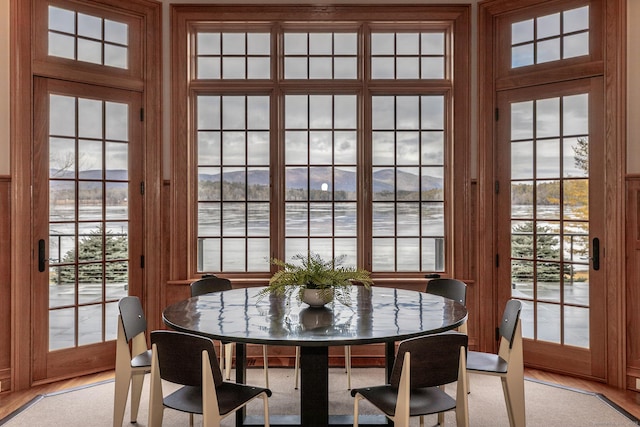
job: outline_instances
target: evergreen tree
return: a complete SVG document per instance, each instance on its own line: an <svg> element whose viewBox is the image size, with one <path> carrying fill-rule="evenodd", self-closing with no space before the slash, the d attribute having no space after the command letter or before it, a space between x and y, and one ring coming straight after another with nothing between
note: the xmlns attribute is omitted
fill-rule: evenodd
<svg viewBox="0 0 640 427"><path fill-rule="evenodd" d="M105 279L106 283L126 282L128 277L127 265L128 253L128 241L127 236L114 236L110 231L104 232L104 227L100 226L87 236L79 240L77 262L97 261L78 265L77 282L82 283L98 283L102 281L103 258L107 258L103 254L103 238L104 240L104 248L110 260L125 260L118 262L109 262L105 264ZM76 279L75 268L71 266L59 267L57 281L59 283L75 283ZM65 254L62 260L62 264L76 264L76 252L73 248Z"/></svg>

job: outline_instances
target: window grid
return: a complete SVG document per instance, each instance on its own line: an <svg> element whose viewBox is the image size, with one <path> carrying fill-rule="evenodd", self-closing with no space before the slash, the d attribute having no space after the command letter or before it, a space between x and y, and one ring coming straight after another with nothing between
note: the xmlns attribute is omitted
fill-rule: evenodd
<svg viewBox="0 0 640 427"><path fill-rule="evenodd" d="M128 58L129 53L128 44L128 38L129 28L127 24L104 18L98 17L53 6L49 6L48 43L48 54L52 56L124 69L129 69Z"/></svg>
<svg viewBox="0 0 640 427"><path fill-rule="evenodd" d="M511 25L511 67L516 68L587 55L589 54L589 5L578 8L562 11L552 14L516 22Z"/></svg>
<svg viewBox="0 0 640 427"><path fill-rule="evenodd" d="M402 138L411 133L418 135L413 143L419 147L403 155L415 158L406 164L400 161L387 165L395 175L413 176L414 187L408 190L399 185L391 202L393 234L382 238L372 237L370 228L361 236L360 223L375 227L376 217L362 218L362 196L357 190L367 174L372 174L371 159L362 160L362 153L370 153L375 134L363 134L362 124L371 120L361 116L374 97L346 84L351 79L364 79L359 47L371 44L374 33L366 32L288 31L272 31L273 37L281 37L283 44L268 44L282 47L282 56L273 51L270 66L284 67L275 74L282 77L247 89L267 91L278 81L281 85L281 101L272 100L272 105L283 104L283 112L271 111L271 123L280 123L282 139L271 136L272 149L283 152L281 164L270 165L268 158L261 166L282 177L284 192L272 194L281 227L271 227L281 235L267 234L262 259L270 258L271 254L288 259L295 254L311 251L326 257L347 255L347 263L354 265L368 259L373 271L419 273L445 270L444 154L448 131L445 126L444 108L447 98L439 88L434 96L413 95L417 101L436 100L430 108L419 107L424 112L423 123L406 130L399 117L398 128L388 129L398 142L393 149L403 150ZM197 272L270 272L269 264L259 263L253 270L247 266L249 262L247 232L243 237L224 233L225 210L238 201L224 199L224 185L221 180L218 184L223 189L218 200L207 199L199 189L197 223ZM419 40L417 55L401 47L394 47L393 55L379 53L378 57L399 58L435 59L436 63L421 62L414 76L395 76L393 81L429 78L444 79L450 66L446 63L449 32L445 30L410 33ZM196 47L204 47L204 52L195 51L196 79L206 78L200 69L203 59L226 60L221 41L226 32L209 29L194 33ZM218 151L219 163L202 162L200 155L204 134L217 128L207 123L198 123L197 130L199 175L205 174L207 168L225 180L224 168L241 168L245 166L224 160L222 151ZM245 261L233 266L224 263L225 242L244 241L237 246L234 253L245 253L238 258ZM226 91L242 92L238 85L230 90L214 82L225 78L223 73L211 79L207 94L218 92L223 98ZM295 83L295 79L334 82L343 79L346 85L340 89L332 83L312 89ZM354 71L336 73L336 59L354 59ZM220 224L216 231L202 223L201 217L214 213ZM314 75L311 71L314 59L326 60L324 75ZM349 160L335 152L345 144L352 149ZM435 107L439 123L427 123L427 112ZM410 232L395 223L408 220L418 227ZM351 183L349 192L338 188L346 178ZM286 70L293 65L287 60L301 60L295 72ZM202 105L197 103L195 116L200 122ZM365 238L364 247L374 255L358 254ZM277 251L270 250L269 245L275 239L279 242ZM394 82L386 82L387 92L394 93ZM408 33L390 33L394 39L401 39ZM291 117L304 120L303 124L292 124ZM438 188L426 188L428 182L437 182ZM353 121L345 126L343 117L353 117ZM337 38L348 41L355 38L353 43L336 43ZM391 240L393 247L385 252L384 248ZM427 76L427 66L437 71ZM275 57L283 57L282 63L275 62ZM249 221L245 208L244 224ZM371 186L363 191L376 192ZM224 144L217 138L218 147ZM352 108L347 112L343 104ZM296 104L304 99L304 105Z"/></svg>

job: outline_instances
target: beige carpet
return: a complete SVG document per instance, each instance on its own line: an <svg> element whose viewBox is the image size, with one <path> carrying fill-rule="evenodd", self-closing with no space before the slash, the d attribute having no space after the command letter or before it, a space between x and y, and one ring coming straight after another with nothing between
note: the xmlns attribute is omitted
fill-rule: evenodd
<svg viewBox="0 0 640 427"><path fill-rule="evenodd" d="M609 426L614 427L634 426L639 424L630 419L596 395L543 384L526 380L525 386L527 425L531 427ZM0 422L3 427L37 427L42 426L103 427L112 425L113 382L109 381L100 384L43 396L27 407ZM470 374L471 392L469 396L470 425L481 427L500 427L509 425L499 378ZM293 369L279 369L271 368L270 372L270 387L274 392L269 401L271 415L299 413L298 393L294 388ZM346 388L346 376L343 369L332 368L330 372L330 414L353 414L353 400ZM357 387L383 383L384 370L376 368L359 368L353 370L352 386ZM165 409L163 426L188 426L188 415ZM143 398L138 419L138 426L147 426L147 405L148 377L144 386ZM263 370L251 368L248 372L248 382L263 386ZM249 414L261 414L261 399L249 405ZM363 401L360 408L363 415L377 413ZM446 415L446 426L455 426L455 418L452 412ZM235 425L235 416L224 419L224 427ZM425 424L430 427L436 424L436 417L428 417ZM124 426L129 425L129 408L126 409ZM200 417L196 417L196 426L202 425ZM448 391L453 393L454 387L449 386ZM410 425L419 425L417 420Z"/></svg>

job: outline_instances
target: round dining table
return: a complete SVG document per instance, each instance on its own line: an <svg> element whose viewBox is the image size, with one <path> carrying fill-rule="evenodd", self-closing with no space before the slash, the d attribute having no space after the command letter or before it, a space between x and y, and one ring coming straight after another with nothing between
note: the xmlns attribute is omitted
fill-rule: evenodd
<svg viewBox="0 0 640 427"><path fill-rule="evenodd" d="M300 346L300 416L270 416L271 426L297 425L308 427L338 425L353 425L353 415L329 415L328 350L330 346L339 346L384 343L387 377L389 377L395 354L395 344L405 339L448 331L456 328L466 321L467 311L464 305L452 300L423 292L395 288L354 286L348 306L336 301L319 308L310 307L293 297L288 298L272 295L261 295L262 287L239 288L186 299L168 306L163 312L163 319L166 325L175 330L204 336L217 340L236 343L236 381L244 383L246 378L246 344ZM260 421L248 420L245 410L236 413L236 426L261 425ZM360 426L387 424L385 417L371 418Z"/></svg>

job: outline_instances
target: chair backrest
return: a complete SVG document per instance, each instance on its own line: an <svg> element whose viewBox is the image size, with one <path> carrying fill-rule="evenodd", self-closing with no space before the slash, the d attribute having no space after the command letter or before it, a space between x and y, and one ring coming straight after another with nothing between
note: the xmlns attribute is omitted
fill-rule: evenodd
<svg viewBox="0 0 640 427"><path fill-rule="evenodd" d="M191 283L190 288L192 298L193 297L215 292L231 290L232 286L230 280L225 278L221 278L216 276L210 275L212 276L205 276L202 278Z"/></svg>
<svg viewBox="0 0 640 427"><path fill-rule="evenodd" d="M151 342L157 352L159 372L162 379L177 384L197 387L202 386L202 353L205 349L208 353L215 386L222 384L223 380L217 360L213 341L204 337L176 331L159 330L151 332Z"/></svg>
<svg viewBox="0 0 640 427"><path fill-rule="evenodd" d="M395 387L399 387L405 352L411 353L411 388L432 387L451 383L459 379L460 346L467 348L468 342L468 335L449 331L448 333L429 335L405 340L400 343L391 374L390 384Z"/></svg>
<svg viewBox="0 0 640 427"><path fill-rule="evenodd" d="M145 333L147 326L146 320L139 297L133 296L128 296L122 298L119 302L118 306L126 339L128 342L141 333Z"/></svg>
<svg viewBox="0 0 640 427"><path fill-rule="evenodd" d="M521 301L512 299L507 302L504 310L499 328L499 332L500 336L505 338L509 343L509 347L510 349L513 345L517 326L522 308L522 304Z"/></svg>
<svg viewBox="0 0 640 427"><path fill-rule="evenodd" d="M437 279L432 279L427 283L426 292L432 294L440 296L454 300L466 306L466 297L467 285L463 282L459 280L450 278L435 278Z"/></svg>

